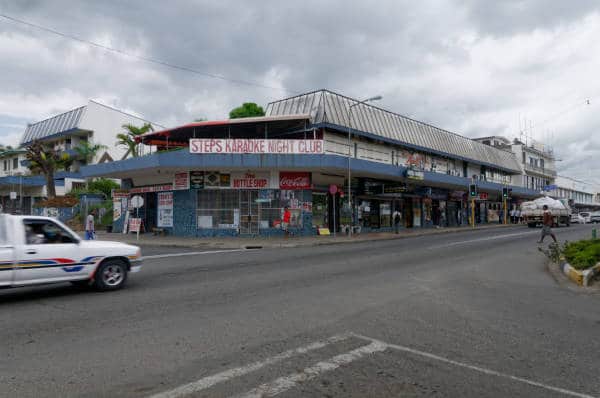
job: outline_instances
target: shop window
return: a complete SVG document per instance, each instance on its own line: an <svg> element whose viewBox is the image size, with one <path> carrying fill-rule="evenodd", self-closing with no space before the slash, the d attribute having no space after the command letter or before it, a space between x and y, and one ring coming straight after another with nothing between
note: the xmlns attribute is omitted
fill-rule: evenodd
<svg viewBox="0 0 600 398"><path fill-rule="evenodd" d="M383 202L381 203L380 204L380 226L383 227L391 227L392 225L392 221L391 217L392 213L391 208L391 202Z"/></svg>
<svg viewBox="0 0 600 398"><path fill-rule="evenodd" d="M200 190L198 192L197 229L208 229L217 228L221 229L238 228L240 215L240 191L218 190Z"/></svg>
<svg viewBox="0 0 600 398"><path fill-rule="evenodd" d="M313 227L318 228L324 227L328 226L328 222L327 203L327 194L323 193L322 194L314 193L312 200L312 219Z"/></svg>

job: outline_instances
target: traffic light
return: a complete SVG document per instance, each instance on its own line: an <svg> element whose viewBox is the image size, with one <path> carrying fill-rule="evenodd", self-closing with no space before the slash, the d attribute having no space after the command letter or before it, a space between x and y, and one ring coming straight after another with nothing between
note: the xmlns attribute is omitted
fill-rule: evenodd
<svg viewBox="0 0 600 398"><path fill-rule="evenodd" d="M509 191L507 187L503 187L502 194L502 195L504 199L508 198L508 195Z"/></svg>
<svg viewBox="0 0 600 398"><path fill-rule="evenodd" d="M476 197L478 193L477 192L477 185L475 184L470 184L469 187L470 196L472 197Z"/></svg>

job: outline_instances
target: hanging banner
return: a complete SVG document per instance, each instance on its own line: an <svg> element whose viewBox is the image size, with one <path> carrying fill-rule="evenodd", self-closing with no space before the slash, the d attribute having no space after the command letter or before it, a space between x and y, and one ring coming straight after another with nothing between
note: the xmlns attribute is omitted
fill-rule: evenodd
<svg viewBox="0 0 600 398"><path fill-rule="evenodd" d="M270 177L269 173L231 173L231 188L236 189L264 189L269 188L269 183Z"/></svg>
<svg viewBox="0 0 600 398"><path fill-rule="evenodd" d="M271 139L198 139L192 138L189 143L190 153L197 154L324 154L324 140Z"/></svg>
<svg viewBox="0 0 600 398"><path fill-rule="evenodd" d="M311 189L312 186L311 181L311 174L308 172L280 172L279 185L279 189L290 190L296 190Z"/></svg>
<svg viewBox="0 0 600 398"><path fill-rule="evenodd" d="M158 205L157 203L157 227L173 227L173 192L161 192L157 194Z"/></svg>
<svg viewBox="0 0 600 398"><path fill-rule="evenodd" d="M189 172L179 172L181 173L176 173L174 176L173 186L173 190L189 190L190 186Z"/></svg>

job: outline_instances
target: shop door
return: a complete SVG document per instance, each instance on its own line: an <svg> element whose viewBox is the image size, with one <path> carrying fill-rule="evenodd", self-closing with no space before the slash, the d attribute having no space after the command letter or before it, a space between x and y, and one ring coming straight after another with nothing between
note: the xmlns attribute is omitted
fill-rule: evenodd
<svg viewBox="0 0 600 398"><path fill-rule="evenodd" d="M240 234L258 234L259 230L259 206L257 201L258 197L258 191L254 190L240 190Z"/></svg>
<svg viewBox="0 0 600 398"><path fill-rule="evenodd" d="M153 231L154 228L156 228L157 220L157 193L146 193L145 196L145 210L144 231L149 232Z"/></svg>
<svg viewBox="0 0 600 398"><path fill-rule="evenodd" d="M413 211L412 198L404 198L403 210L404 220L404 227L408 228L413 227Z"/></svg>
<svg viewBox="0 0 600 398"><path fill-rule="evenodd" d="M340 221L340 198L339 194L332 195L327 193L328 203L328 226L331 232L339 231ZM335 221L335 228L334 225L334 219ZM334 205L334 199L335 201L335 206ZM335 213L335 218L334 216Z"/></svg>

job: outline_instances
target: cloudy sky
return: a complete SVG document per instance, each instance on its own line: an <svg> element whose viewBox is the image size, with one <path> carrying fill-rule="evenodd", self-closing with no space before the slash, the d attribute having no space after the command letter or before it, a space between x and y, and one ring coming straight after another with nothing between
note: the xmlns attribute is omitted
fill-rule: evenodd
<svg viewBox="0 0 600 398"><path fill-rule="evenodd" d="M91 98L167 126L188 122L200 117L225 118L231 108L249 100L265 106L269 101L324 87L357 98L382 95L379 106L470 137L498 134L513 138L527 125L529 135L554 145L560 174L600 182L600 5L596 0L463 1L321 1L185 1L153 2L0 0L0 13L118 49L129 54L155 59L204 73L200 74L173 69L94 47L0 17L0 144L16 144L26 124L84 104Z"/></svg>

